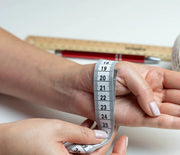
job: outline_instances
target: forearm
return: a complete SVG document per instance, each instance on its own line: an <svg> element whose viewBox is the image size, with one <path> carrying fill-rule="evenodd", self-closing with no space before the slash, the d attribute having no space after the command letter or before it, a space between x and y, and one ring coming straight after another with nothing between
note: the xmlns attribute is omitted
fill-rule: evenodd
<svg viewBox="0 0 180 155"><path fill-rule="evenodd" d="M67 111L68 107L64 107L63 99L65 94L67 95L68 92L63 93L63 87L61 91L59 88L63 82L64 77L65 73L70 68L75 68L81 66L78 64L67 60L34 47L20 40L12 35L1 29L0 30L0 93L6 94L18 97L29 101L46 105L57 108L58 103L58 109L62 110ZM59 85L58 90L56 88L56 84Z"/></svg>

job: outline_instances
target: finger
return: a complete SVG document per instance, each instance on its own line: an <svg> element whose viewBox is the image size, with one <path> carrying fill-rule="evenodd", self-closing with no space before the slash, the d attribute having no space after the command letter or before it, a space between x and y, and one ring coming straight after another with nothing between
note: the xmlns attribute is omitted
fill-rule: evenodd
<svg viewBox="0 0 180 155"><path fill-rule="evenodd" d="M99 130L92 130L86 127L84 127L70 123L66 122L64 122L60 124L60 128L57 136L61 135L60 136L62 137L61 141L72 142L70 143L87 144L96 144L102 142L102 140L106 139L108 135L107 134L105 131Z"/></svg>
<svg viewBox="0 0 180 155"><path fill-rule="evenodd" d="M163 97L164 95L163 100L165 102L169 102L173 103L180 104L180 90L174 89L166 89L165 91L164 89L164 93Z"/></svg>
<svg viewBox="0 0 180 155"><path fill-rule="evenodd" d="M99 149L92 153L91 155L103 155L107 154L108 151L115 137L117 130L117 129L116 127L110 140L110 141Z"/></svg>
<svg viewBox="0 0 180 155"><path fill-rule="evenodd" d="M122 79L117 78L116 81L117 79L116 86L116 96L118 96L125 95L130 93L130 91L125 85L124 86L120 80Z"/></svg>
<svg viewBox="0 0 180 155"><path fill-rule="evenodd" d="M164 73L164 83L163 83L165 88L178 89L180 89L180 81L179 83L180 79L180 72L177 72L163 69L162 70Z"/></svg>
<svg viewBox="0 0 180 155"><path fill-rule="evenodd" d="M142 126L162 128L175 129L180 129L180 117L177 117L179 112L178 111L177 107L175 107L172 109L168 111L164 111L170 107L162 107L167 103L161 103L160 110L162 110L162 114L158 117L153 117L153 118L146 115L145 114L140 108L138 104L136 104L136 100L133 99L128 96L128 98L118 98L116 99L115 110L115 117L116 123L121 125L128 126ZM175 104L171 104L174 105L175 105L179 107L179 105ZM123 113L122 111L121 109L123 109Z"/></svg>
<svg viewBox="0 0 180 155"><path fill-rule="evenodd" d="M51 147L52 148L48 150L42 155L50 155L48 154L55 155L70 155L70 154L67 150L62 143L54 142L53 143L49 143L49 144Z"/></svg>
<svg viewBox="0 0 180 155"><path fill-rule="evenodd" d="M165 102L167 103L162 103L160 107L160 109L161 113L166 114L173 116L180 117L180 105L169 103Z"/></svg>
<svg viewBox="0 0 180 155"><path fill-rule="evenodd" d="M159 117L151 118L148 117L144 118L144 121L143 126L152 127L160 128L171 129L180 129L180 117L176 117L164 114L161 114Z"/></svg>
<svg viewBox="0 0 180 155"><path fill-rule="evenodd" d="M145 112L150 116L158 116L161 114L157 105L154 101L153 94L153 92L151 88L144 78L137 72L135 67L131 64L133 63L123 62L121 62L116 65L116 67L119 71L118 73L117 82L121 83L123 85L129 88L129 89L137 98L139 104L143 110Z"/></svg>
<svg viewBox="0 0 180 155"><path fill-rule="evenodd" d="M108 151L111 145L114 138L111 140L106 144L94 152L89 155L103 155L107 154Z"/></svg>
<svg viewBox="0 0 180 155"><path fill-rule="evenodd" d="M113 151L111 155L126 155L126 151L128 144L128 137L126 136L121 136L116 142L114 146Z"/></svg>
<svg viewBox="0 0 180 155"><path fill-rule="evenodd" d="M91 128L93 126L94 122L93 120L87 119L80 125L88 128Z"/></svg>

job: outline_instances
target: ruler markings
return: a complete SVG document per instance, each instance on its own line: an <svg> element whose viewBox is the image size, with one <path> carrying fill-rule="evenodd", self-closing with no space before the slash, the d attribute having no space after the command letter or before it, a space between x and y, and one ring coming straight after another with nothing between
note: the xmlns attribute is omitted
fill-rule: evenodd
<svg viewBox="0 0 180 155"><path fill-rule="evenodd" d="M70 39L59 38L45 37L34 36L30 36L26 38L27 42L39 48L46 50L53 50L53 51L57 49L64 50L86 51L89 52L108 53L126 54L137 55L152 56L161 58L163 60L167 61L171 60L172 47L159 46L145 45L136 44L118 43L111 42L93 41L84 40Z"/></svg>
<svg viewBox="0 0 180 155"><path fill-rule="evenodd" d="M116 75L118 74L114 74L114 67L116 63L115 61L101 60L99 60L95 67L94 76L94 95L95 107L96 121L98 125L98 128L107 132L108 136L108 137L106 140L99 144L91 145L84 145L72 144L65 142L64 144L68 150L69 152L76 153L90 153L101 147L107 143L108 143L111 138L114 131L114 127L115 123L114 118L114 113L115 93L115 85ZM106 65L106 69L108 69L108 75L109 80L106 82L99 80L97 80L98 76L102 73L100 72L104 73L104 69L103 68L103 72L98 69L102 67L102 63L104 68ZM98 88L98 85L101 84L103 85L104 83L108 83L109 88L107 89L110 91L106 91L106 89L102 89L101 92Z"/></svg>

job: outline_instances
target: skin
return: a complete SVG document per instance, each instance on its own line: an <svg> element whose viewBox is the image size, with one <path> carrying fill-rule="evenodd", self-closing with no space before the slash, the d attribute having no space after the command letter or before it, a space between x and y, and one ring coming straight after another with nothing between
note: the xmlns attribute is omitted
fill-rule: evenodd
<svg viewBox="0 0 180 155"><path fill-rule="evenodd" d="M85 65L81 65L63 58L57 56L36 48L20 40L2 29L0 29L0 75L0 93L15 96L35 103L40 104L63 111L84 116L92 120L95 120L93 97L93 73L95 64ZM116 66L118 70L118 75L116 89L116 98L115 113L116 123L120 125L133 126L145 126L163 128L180 129L180 104L179 106L180 100L178 96L180 95L180 73L156 67L125 62L118 62ZM151 101L156 101L162 115L158 117L154 117L150 109L149 105ZM123 113L121 112L123 108Z"/></svg>
<svg viewBox="0 0 180 155"><path fill-rule="evenodd" d="M49 53L34 47L20 40L2 29L0 29L0 85L0 93L10 95L35 103L40 104L63 111L80 115L88 118L95 121L93 97L93 73L95 64L85 65L81 65L76 63ZM180 98L179 100L180 92L180 73L163 69L161 68L125 62L118 62L116 66L118 73L116 88L116 95L115 114L116 124L130 126L143 126L174 129L180 129ZM149 105L152 101L156 102L160 110L161 114L159 117L154 117ZM16 130L16 131L18 135L18 130Z"/></svg>
<svg viewBox="0 0 180 155"><path fill-rule="evenodd" d="M116 87L116 98L115 113L116 123L121 125L130 126L142 126L162 128L175 129L180 129L180 112L179 114L180 108L180 100L178 96L180 96L180 84L176 81L180 81L180 73L178 72L167 70L161 68L144 65L139 64L135 64L127 62L119 62L115 67L119 70L118 75ZM78 83L82 83L81 84L79 89L88 92L93 92L93 86L92 88L93 79L92 75L93 69L88 69L90 65L86 65L85 67L86 72L84 72L80 75ZM155 101L159 108L161 113L160 117L154 117L150 109L149 103ZM86 99L84 96L84 102L88 98L90 102L93 102L93 98L91 101L87 93ZM121 112L123 108L123 113ZM83 98L80 99L83 100Z"/></svg>
<svg viewBox="0 0 180 155"><path fill-rule="evenodd" d="M103 141L103 139L98 139L95 135L93 130L88 128L91 124L90 120L86 120L82 125L84 126L79 126L74 124L58 120L46 119L29 119L16 122L4 124L0 126L0 132L4 134L0 136L0 155L40 155L38 154L47 155L72 155L66 149L63 144L64 141L73 143L86 144L95 144L99 143ZM126 155L126 136L122 136L117 142L111 155ZM105 155L108 150L114 138L115 132L111 140L108 144L96 151L89 155Z"/></svg>
<svg viewBox="0 0 180 155"><path fill-rule="evenodd" d="M127 146L128 142L127 140L127 136L121 136L116 142L113 148L113 150L111 154L109 155L126 155ZM115 137L117 129L116 131L116 127L115 130L111 139L110 142L94 152L89 155L105 155L109 149ZM88 119L84 121L81 125L89 128L92 126L94 122L91 120Z"/></svg>
<svg viewBox="0 0 180 155"><path fill-rule="evenodd" d="M40 50L26 44L4 30L0 28L0 60L1 64L0 71L2 73L0 76L0 93L15 96L33 102L49 106L55 108L61 109L66 108L63 110L76 113L73 108L65 107L63 103L67 101L64 96L65 93L67 98L67 92L65 92L64 86L61 87L61 96L56 84L60 82L52 80L59 76L64 83L64 76L67 76L63 72L70 68L74 67L81 68L81 65L75 63ZM94 144L99 143L103 140L95 137L93 130L88 129L92 124L90 120L85 121L82 125L86 127L83 127L58 120L44 119L29 119L10 123L0 124L0 133L0 155L8 154L9 155L28 155L41 154L45 155L48 154L54 155L59 154L65 155L69 154L62 143L64 141L83 144ZM118 140L113 152L119 155L124 155L126 151L126 135L118 139ZM115 134L114 135L108 144L92 154L106 154L114 138ZM59 61L65 65L56 64L60 62ZM28 53L24 54L24 49ZM54 68L56 65L60 68ZM57 69L61 72L57 73ZM27 63L27 58L29 62L32 63ZM10 45L8 48L7 43ZM44 56L44 59L40 58ZM20 76L23 74L24 72L24 76ZM61 103L59 107L57 105ZM48 103L52 102L52 104Z"/></svg>

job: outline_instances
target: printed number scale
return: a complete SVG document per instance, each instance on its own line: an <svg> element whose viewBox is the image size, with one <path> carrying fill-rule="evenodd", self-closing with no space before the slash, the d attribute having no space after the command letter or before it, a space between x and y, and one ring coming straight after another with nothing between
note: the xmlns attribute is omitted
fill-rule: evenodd
<svg viewBox="0 0 180 155"><path fill-rule="evenodd" d="M108 143L111 138L114 131L114 127L115 123L114 118L114 114L115 94L115 88L117 72L114 68L116 61L103 60L99 60L96 65L94 71L94 98L95 110L96 120L98 127L98 129L103 130L108 134L108 138L101 143L100 144L90 145L84 145L74 144L66 142L64 144L68 151L72 153L90 153L101 147L107 143Z"/></svg>
<svg viewBox="0 0 180 155"><path fill-rule="evenodd" d="M27 42L37 47L45 50L49 50L53 51L58 50L70 50L81 51L85 52L85 51L89 52L104 53L125 54L134 55L139 55L156 57L160 58L165 61L170 61L171 59L172 48L171 47L157 46L141 45L137 44L117 43L112 42L92 41L84 40L70 39L58 38L46 37L30 36L26 38Z"/></svg>

